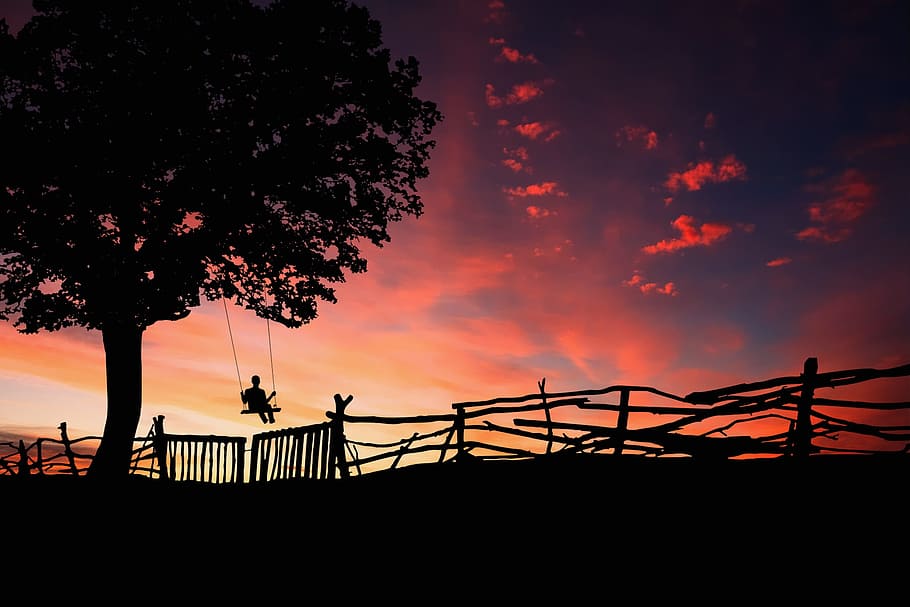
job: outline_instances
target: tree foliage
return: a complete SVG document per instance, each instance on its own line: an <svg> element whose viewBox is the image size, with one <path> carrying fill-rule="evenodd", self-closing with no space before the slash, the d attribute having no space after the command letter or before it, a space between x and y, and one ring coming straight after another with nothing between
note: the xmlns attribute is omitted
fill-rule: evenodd
<svg viewBox="0 0 910 607"><path fill-rule="evenodd" d="M382 44L381 25L364 9L341 0L277 1L261 7L248 0L34 0L35 15L15 37L0 23L0 317L27 333L78 326L103 332L108 366L108 430L115 399L134 399L112 384L112 375L120 374L115 343L160 321L184 318L204 299L229 298L273 321L295 328L315 319L319 302L336 302L334 285L367 267L362 247L389 242L389 224L423 212L417 182L427 176L432 130L442 117L435 104L415 96L420 77L416 58L393 60Z"/></svg>

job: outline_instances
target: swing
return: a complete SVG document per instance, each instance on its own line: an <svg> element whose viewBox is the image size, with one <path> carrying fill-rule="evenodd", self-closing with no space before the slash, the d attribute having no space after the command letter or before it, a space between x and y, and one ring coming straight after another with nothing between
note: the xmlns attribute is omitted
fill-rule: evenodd
<svg viewBox="0 0 910 607"><path fill-rule="evenodd" d="M244 390L237 356L226 301L223 299L226 320L232 348L236 371L241 392ZM275 384L275 377L270 330L268 319L266 319L266 324L268 340L270 365L271 371L273 392L276 391ZM239 412L242 414L260 414L259 410L249 410L249 403L244 403L244 408ZM276 404L268 405L273 413L281 412L281 408L277 406L277 396L276 396L273 402ZM267 412L267 410L262 411Z"/></svg>

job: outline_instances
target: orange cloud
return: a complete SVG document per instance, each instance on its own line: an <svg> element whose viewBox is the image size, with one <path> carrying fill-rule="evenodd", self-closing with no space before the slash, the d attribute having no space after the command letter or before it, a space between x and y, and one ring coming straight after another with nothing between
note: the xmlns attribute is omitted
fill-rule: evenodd
<svg viewBox="0 0 910 607"><path fill-rule="evenodd" d="M768 267L779 267L791 263L792 259L788 257L780 257L769 261L764 264Z"/></svg>
<svg viewBox="0 0 910 607"><path fill-rule="evenodd" d="M548 134L544 141L550 141L560 134L559 130L555 130L551 124L535 121L534 122L522 123L515 126L513 129L521 135L530 139L535 140L543 134Z"/></svg>
<svg viewBox="0 0 910 607"><path fill-rule="evenodd" d="M497 108L507 105L513 105L526 103L542 95L544 93L542 86L551 84L552 80L547 80L542 82L537 82L529 81L514 85L509 93L503 97L499 96L495 94L495 87L489 83L485 85L485 99L489 108Z"/></svg>
<svg viewBox="0 0 910 607"><path fill-rule="evenodd" d="M646 246L642 249L645 253L652 254L675 251L696 246L709 246L721 240L731 232L732 228L728 225L716 223L705 223L700 226L696 226L693 217L686 215L680 215L671 224L680 234L679 238L661 240L655 244Z"/></svg>
<svg viewBox="0 0 910 607"><path fill-rule="evenodd" d="M691 163L686 171L670 173L665 184L670 191L675 192L684 187L689 191L700 190L705 183L715 183L746 179L746 166L732 154L727 156L717 163L710 161L705 161L695 164Z"/></svg>
<svg viewBox="0 0 910 607"><path fill-rule="evenodd" d="M616 132L617 145L621 145L624 139L629 142L637 141L641 141L647 150L652 150L658 148L658 136L656 132L647 128L646 126L638 126L626 125Z"/></svg>
<svg viewBox="0 0 910 607"><path fill-rule="evenodd" d="M860 172L854 169L849 169L841 175L824 183L809 185L806 190L820 194L821 200L809 204L808 211L810 220L813 224L797 233L797 238L801 240L812 240L833 243L844 240L852 234L852 225L866 212L873 202L874 189Z"/></svg>
<svg viewBox="0 0 910 607"><path fill-rule="evenodd" d="M568 195L559 188L558 183L553 181L548 181L537 184L532 184L525 187L521 186L511 188L507 188L503 191L512 196L523 197L534 197L550 195L554 195L563 197Z"/></svg>
<svg viewBox="0 0 910 607"><path fill-rule="evenodd" d="M655 293L670 296L677 296L679 293L674 282L666 282L662 287L658 283L646 281L637 271L630 279L623 281L623 285L638 288L643 294Z"/></svg>

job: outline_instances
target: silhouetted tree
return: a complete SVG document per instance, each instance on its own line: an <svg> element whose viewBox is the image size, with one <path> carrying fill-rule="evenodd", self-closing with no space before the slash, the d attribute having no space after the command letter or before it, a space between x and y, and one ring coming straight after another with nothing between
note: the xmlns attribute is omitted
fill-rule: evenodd
<svg viewBox="0 0 910 607"><path fill-rule="evenodd" d="M442 118L435 104L414 96L420 78L417 59L394 60L382 45L380 24L364 9L340 0L277 1L266 5L245 0L34 0L35 15L15 37L0 20L0 317L26 333L77 326L100 331L106 358L107 412L103 436L89 475L116 478L127 474L142 406L142 335L156 321L184 319L203 299L231 298L260 316L296 328L316 318L318 302L336 302L333 285L368 267L359 247L389 242L388 225L424 209L415 184L427 175L432 129Z"/></svg>

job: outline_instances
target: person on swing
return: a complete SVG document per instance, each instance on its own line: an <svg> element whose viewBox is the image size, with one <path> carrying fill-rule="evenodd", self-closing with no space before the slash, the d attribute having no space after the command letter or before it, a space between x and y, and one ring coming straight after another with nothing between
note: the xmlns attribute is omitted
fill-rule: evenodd
<svg viewBox="0 0 910 607"><path fill-rule="evenodd" d="M275 423L274 414L273 410L269 403L272 398L276 396L275 390L267 397L265 392L259 385L261 380L257 374L251 377L252 386L241 392L241 399L244 404L248 406L248 410L258 413L263 423Z"/></svg>

